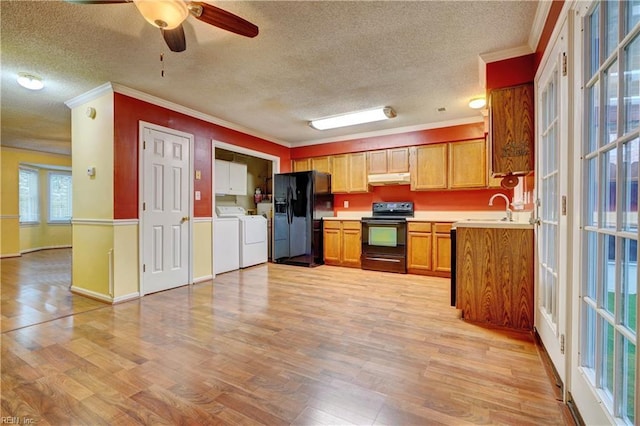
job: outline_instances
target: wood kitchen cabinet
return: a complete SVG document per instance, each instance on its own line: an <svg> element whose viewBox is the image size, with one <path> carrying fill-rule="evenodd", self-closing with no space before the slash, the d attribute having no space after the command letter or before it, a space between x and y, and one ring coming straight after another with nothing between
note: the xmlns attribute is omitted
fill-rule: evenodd
<svg viewBox="0 0 640 426"><path fill-rule="evenodd" d="M367 153L368 163L368 173L371 174L399 173L409 172L409 148L403 147L383 150L371 151Z"/></svg>
<svg viewBox="0 0 640 426"><path fill-rule="evenodd" d="M349 193L368 192L366 161L366 153L356 153L331 156L332 174L332 193Z"/></svg>
<svg viewBox="0 0 640 426"><path fill-rule="evenodd" d="M331 156L324 156L322 157L314 157L310 158L310 164L311 170L314 170L325 173L331 173Z"/></svg>
<svg viewBox="0 0 640 426"><path fill-rule="evenodd" d="M451 242L450 235L451 223L432 222L412 221L408 221L407 246L407 269L408 273L446 277L450 277L451 269Z"/></svg>
<svg viewBox="0 0 640 426"><path fill-rule="evenodd" d="M533 84L526 84L516 86L492 90L490 94L489 107L489 124L491 144L491 171L494 176L505 176L510 174L525 175L534 170L534 126L533 115L534 107Z"/></svg>
<svg viewBox="0 0 640 426"><path fill-rule="evenodd" d="M306 158L302 159L296 159L292 160L292 171L294 172L307 171L312 170L311 167L311 163L309 158Z"/></svg>
<svg viewBox="0 0 640 426"><path fill-rule="evenodd" d="M449 145L449 188L453 189L470 188L482 188L487 186L487 148L485 139L474 140L451 143Z"/></svg>
<svg viewBox="0 0 640 426"><path fill-rule="evenodd" d="M448 143L435 144L412 147L410 158L411 163L410 167L411 171L411 190L447 189L448 185L447 181L448 147Z"/></svg>
<svg viewBox="0 0 640 426"><path fill-rule="evenodd" d="M499 227L491 228L459 226L456 232L456 307L462 310L462 316L465 320L520 330L532 331L534 323L534 272L533 229Z"/></svg>
<svg viewBox="0 0 640 426"><path fill-rule="evenodd" d="M359 268L361 263L360 259L361 253L361 224L359 220L327 220L323 222L323 233L324 239L323 243L325 264L330 265L343 266Z"/></svg>

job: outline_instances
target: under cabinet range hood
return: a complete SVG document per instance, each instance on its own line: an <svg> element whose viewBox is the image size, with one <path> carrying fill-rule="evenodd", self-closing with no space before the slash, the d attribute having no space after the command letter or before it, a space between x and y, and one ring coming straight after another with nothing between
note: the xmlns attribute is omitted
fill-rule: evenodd
<svg viewBox="0 0 640 426"><path fill-rule="evenodd" d="M395 185L410 184L410 173L387 173L383 174L368 174L368 184L372 186Z"/></svg>

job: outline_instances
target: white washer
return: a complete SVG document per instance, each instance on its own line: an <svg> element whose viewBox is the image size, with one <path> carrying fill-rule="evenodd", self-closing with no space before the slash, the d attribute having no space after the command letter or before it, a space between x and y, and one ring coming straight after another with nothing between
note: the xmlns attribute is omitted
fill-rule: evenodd
<svg viewBox="0 0 640 426"><path fill-rule="evenodd" d="M236 217L217 217L214 221L214 273L219 274L230 271L239 269L240 265L239 260L239 246L240 242L239 231L239 219Z"/></svg>
<svg viewBox="0 0 640 426"><path fill-rule="evenodd" d="M246 215L245 208L238 206L216 206L216 213L219 218L226 218L233 217L239 219L239 267L243 268L267 262L268 258L268 240L267 219L260 215ZM231 249L227 244L227 250Z"/></svg>

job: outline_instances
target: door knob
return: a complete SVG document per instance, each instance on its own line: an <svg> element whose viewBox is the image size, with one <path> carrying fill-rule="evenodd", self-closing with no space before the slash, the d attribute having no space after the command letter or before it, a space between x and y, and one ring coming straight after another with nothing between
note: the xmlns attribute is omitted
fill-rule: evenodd
<svg viewBox="0 0 640 426"><path fill-rule="evenodd" d="M189 221L190 218L187 216L183 217L182 217L180 222L181 224L185 222Z"/></svg>

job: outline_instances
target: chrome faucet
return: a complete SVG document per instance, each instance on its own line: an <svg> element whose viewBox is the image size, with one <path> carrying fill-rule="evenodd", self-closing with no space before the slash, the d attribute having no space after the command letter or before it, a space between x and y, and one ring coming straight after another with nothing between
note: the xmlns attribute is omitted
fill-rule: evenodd
<svg viewBox="0 0 640 426"><path fill-rule="evenodd" d="M506 203L506 217L502 220L511 222L512 220L512 211L509 206L510 206L510 202L508 198L508 197L501 193L497 193L492 196L491 197L489 201L489 206L493 206L493 202L496 197L500 197L504 199Z"/></svg>

